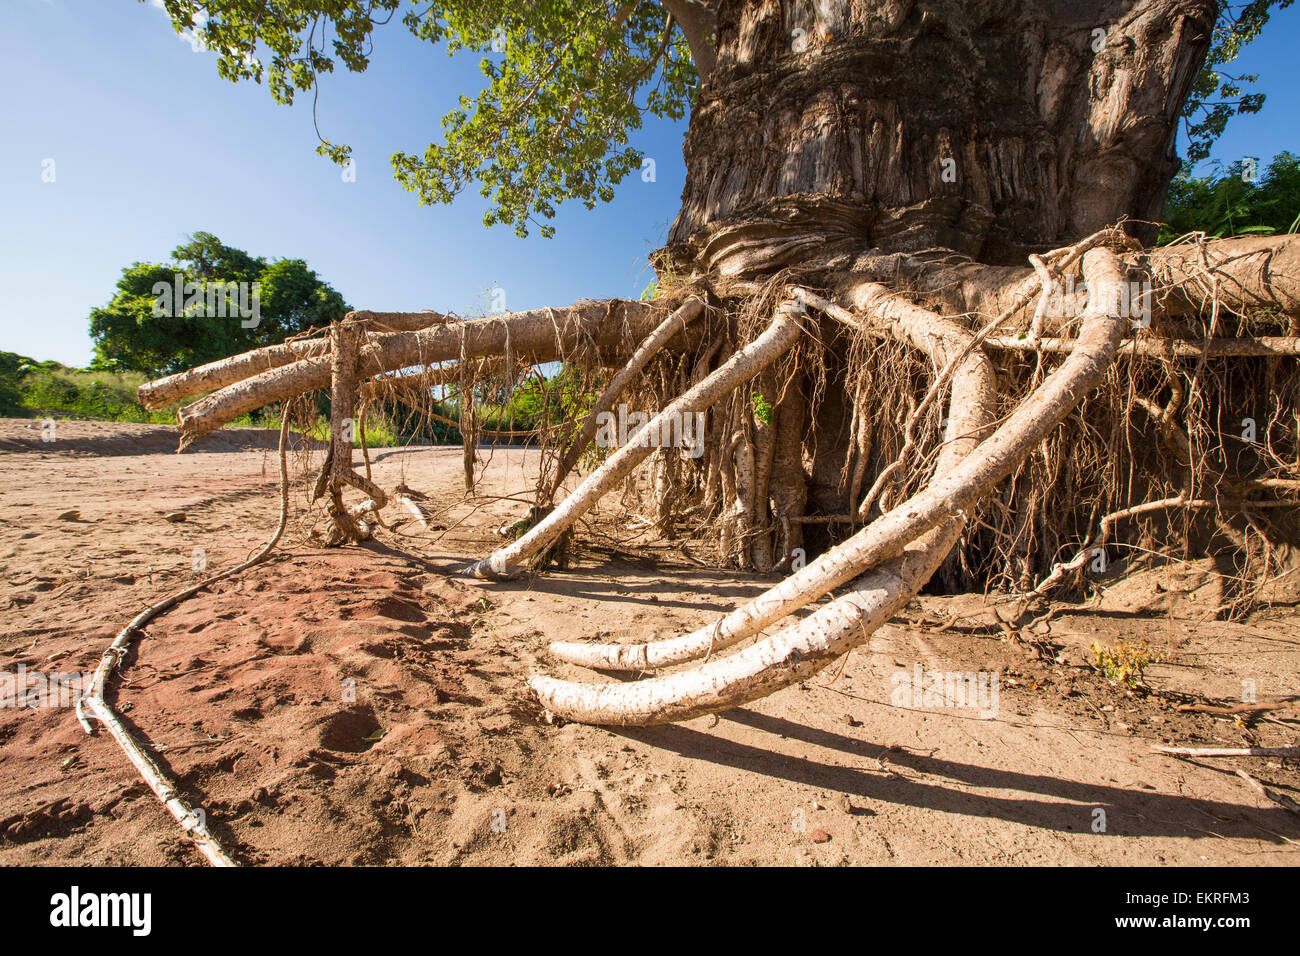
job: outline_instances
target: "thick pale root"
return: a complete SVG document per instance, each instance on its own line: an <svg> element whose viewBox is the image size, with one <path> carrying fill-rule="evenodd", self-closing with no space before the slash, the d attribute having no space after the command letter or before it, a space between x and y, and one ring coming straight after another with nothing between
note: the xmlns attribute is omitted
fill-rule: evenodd
<svg viewBox="0 0 1300 956"><path fill-rule="evenodd" d="M1189 359L1243 357L1277 357L1300 356L1300 336L1262 336L1253 338L1175 339L1160 337L1125 339L1119 349L1119 356L1167 357ZM1075 345L1073 339L1043 338L1031 343L1028 339L994 337L986 340L984 345L990 349L1052 353L1071 352Z"/></svg>
<svg viewBox="0 0 1300 956"><path fill-rule="evenodd" d="M378 335L361 349L359 375L363 379L399 370L461 359L505 355L508 345L519 362L531 364L556 360L590 342L610 356L622 350L627 337L639 342L663 320L663 307L641 302L614 300L607 302L580 303L563 309L546 309L438 325L418 331ZM240 415L272 403L287 400L330 384L330 362L324 353L259 373L228 385L177 411L182 433L182 450L199 438ZM394 321L400 314L384 314Z"/></svg>
<svg viewBox="0 0 1300 956"><path fill-rule="evenodd" d="M1044 433L1061 420L1103 376L1114 355L1127 324L1120 307L1122 273L1113 253L1094 249L1083 260L1091 295L1077 350L1022 403L1001 428L947 472L937 476L925 490L870 526L891 525L881 536L881 551L903 552L867 576L851 594L841 597L809 618L734 655L677 673L642 682L593 685L537 677L531 684L549 711L569 719L591 723L637 725L667 722L734 707L805 678L860 642L914 595L948 554L964 526L964 509L989 490L1033 449ZM864 296L874 299L877 289L869 288Z"/></svg>
<svg viewBox="0 0 1300 956"><path fill-rule="evenodd" d="M193 395L218 389L259 373L304 359L325 355L329 349L328 338L316 338L282 343L253 350L142 384L137 391L139 400L146 408L154 409ZM452 321L449 317L435 312L407 313L380 313L359 311L350 313L345 318L372 332L414 331Z"/></svg>
<svg viewBox="0 0 1300 956"><path fill-rule="evenodd" d="M586 684L536 675L529 684L547 710L566 719L589 724L646 726L682 720L735 707L766 696L790 684L805 680L865 640L909 601L937 569L960 536L965 520L956 518L929 532L894 558L862 578L850 592L796 624L737 653L675 674L633 683Z"/></svg>
<svg viewBox="0 0 1300 956"><path fill-rule="evenodd" d="M213 391L241 381L246 378L306 359L319 357L329 353L328 339L311 339L265 347L233 356L142 384L137 391L139 401L145 408L155 409L202 392Z"/></svg>
<svg viewBox="0 0 1300 956"><path fill-rule="evenodd" d="M628 671L652 670L696 659L733 646L855 577L876 562L896 555L904 540L891 552L886 549L899 538L889 521L880 520L821 556L771 589L712 624L685 635L661 641L633 644L555 642L548 650L559 659L597 669ZM983 352L974 350L956 372L948 411L953 440L944 445L937 466L940 474L954 465L975 447L992 417L996 392L996 375ZM886 329L918 348L940 366L957 357L973 337L957 323L899 299L878 296L873 285L866 321ZM915 498L897 509L903 513L915 510Z"/></svg>
<svg viewBox="0 0 1300 956"><path fill-rule="evenodd" d="M1099 290L1096 301L1111 307L1089 312L1076 350L969 456L965 456L986 423L992 400L991 369L972 354L954 379L950 432L955 438L946 444L934 478L927 487L782 582L715 623L684 636L663 641L629 645L564 642L551 645L551 653L564 660L590 667L619 670L647 670L684 662L730 647L813 601L881 561L897 555L905 544L978 500L1014 469L1102 378L1114 355L1125 328L1118 307L1122 277L1115 256L1100 249L1084 258L1090 287ZM871 284L855 290L854 297L864 304L895 315L902 334L927 342L936 356L954 354L969 333L953 333L929 313L881 296L880 288ZM959 455L964 460L947 469Z"/></svg>
<svg viewBox="0 0 1300 956"><path fill-rule="evenodd" d="M1160 304L1166 310L1177 310L1176 297L1182 297L1188 311L1198 311L1213 305L1216 295L1220 306L1239 312L1270 309L1293 315L1300 312L1300 236L1243 237L1156 247L1138 258L1160 284L1172 285L1174 294Z"/></svg>
<svg viewBox="0 0 1300 956"><path fill-rule="evenodd" d="M330 499L329 512L334 525L331 541L358 541L367 539L371 532L363 518L377 508L365 507L346 507L342 494L345 483L358 488L358 480L365 481L352 472L353 445L350 424L354 421L357 392L357 363L360 343L364 329L350 321L332 323L330 331L331 391L331 422L330 478L327 487Z"/></svg>
<svg viewBox="0 0 1300 956"><path fill-rule="evenodd" d="M504 578L550 546L578 519L656 450L651 437L663 434L666 427L688 415L704 411L738 386L748 381L793 346L801 333L798 307L791 301L779 306L776 316L767 329L711 374L677 398L651 419L634 438L613 454L544 519L518 539L465 569L466 574L485 579Z"/></svg>

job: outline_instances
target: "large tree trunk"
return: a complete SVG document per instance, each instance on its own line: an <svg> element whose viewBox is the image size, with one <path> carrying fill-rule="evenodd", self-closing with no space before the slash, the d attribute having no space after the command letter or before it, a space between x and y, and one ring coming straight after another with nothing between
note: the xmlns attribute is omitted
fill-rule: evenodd
<svg viewBox="0 0 1300 956"><path fill-rule="evenodd" d="M1027 252L1066 244L1125 217L1155 221L1177 161L1173 152L1178 113L1208 49L1217 4L1209 0L847 0L723 2L718 5L717 64L692 119L686 141L687 182L667 250L674 263L689 262L704 272L754 276L834 250L912 251L940 247L989 263L1022 264Z"/></svg>

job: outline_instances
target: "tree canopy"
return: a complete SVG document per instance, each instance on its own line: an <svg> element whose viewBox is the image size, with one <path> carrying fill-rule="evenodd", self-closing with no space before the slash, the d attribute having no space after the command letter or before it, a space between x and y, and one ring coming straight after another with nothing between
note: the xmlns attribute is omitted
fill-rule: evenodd
<svg viewBox="0 0 1300 956"><path fill-rule="evenodd" d="M124 269L111 302L90 313L90 333L95 345L94 368L165 374L277 342L342 317L349 309L342 296L299 259L268 260L226 245L211 233L196 232L188 242L176 248L168 264L136 262ZM191 282L205 288L243 283L247 298L257 292L256 320L225 310L219 315L197 303L186 306L186 296L166 298L174 307L159 309L159 289L176 289L179 280L182 289Z"/></svg>
<svg viewBox="0 0 1300 956"><path fill-rule="evenodd" d="M241 0L163 0L177 32L191 30L218 58L218 72L226 79L265 82L276 101L291 105L299 92L316 92L321 75L333 72L337 61L352 72L363 72L370 63L372 31L397 17L415 37L455 53L466 50L485 53L480 65L488 83L474 98L462 94L458 107L444 118L445 142L431 145L420 156L397 151L391 158L396 178L425 204L448 202L472 181L492 204L484 222L510 224L523 236L536 215L550 219L561 201L577 198L589 207L613 197L613 186L642 163L642 154L628 146L628 133L640 127L642 112L678 120L686 114L697 71L673 20L658 4L629 2L616 10L594 0L546 0L525 4L480 0L438 4L409 4L399 0L295 0L253 5ZM350 146L322 138L317 151L343 165L350 159ZM538 224L546 236L552 227Z"/></svg>
<svg viewBox="0 0 1300 956"><path fill-rule="evenodd" d="M1251 0L1245 4L1223 3L1209 52L1184 109L1185 129L1189 140L1187 158L1192 164L1208 158L1214 142L1223 132L1229 120L1235 115L1259 112L1264 103L1265 94L1247 89L1258 81L1258 74L1230 74L1223 68L1237 59L1244 47L1261 34L1275 8L1288 8L1294 0Z"/></svg>
<svg viewBox="0 0 1300 956"><path fill-rule="evenodd" d="M451 53L479 52L486 85L473 96L462 94L457 107L442 119L443 137L419 155L398 151L390 157L396 178L424 204L447 203L473 182L490 202L484 224L508 224L522 237L533 224L549 237L558 204L574 198L590 208L613 197L614 186L642 164L643 155L629 144L629 134L640 127L643 114L679 120L690 110L698 80L712 71L711 33L715 4L696 0L626 0L615 5L599 0L538 0L526 4L488 0L425 3L421 0L280 0L255 4L242 0L160 0L178 32L188 32L217 55L218 74L230 80L265 83L276 101L291 105L298 93L318 94L320 78L340 65L357 74L369 68L374 30L396 20L414 36ZM1184 110L1190 161L1204 159L1232 116L1259 111L1265 94L1249 91L1257 76L1228 74L1225 69L1264 28L1273 10L1288 7L1293 0L1252 0L1244 4L1223 3L1209 54ZM322 137L317 151L342 165L350 161L350 146Z"/></svg>

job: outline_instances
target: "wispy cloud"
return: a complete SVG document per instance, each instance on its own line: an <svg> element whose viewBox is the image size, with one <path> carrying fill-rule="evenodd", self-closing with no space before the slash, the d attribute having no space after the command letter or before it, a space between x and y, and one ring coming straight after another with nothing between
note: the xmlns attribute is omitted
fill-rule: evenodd
<svg viewBox="0 0 1300 956"><path fill-rule="evenodd" d="M179 39L190 44L194 52L201 52L207 48L202 35L202 31L209 17L205 11L200 11L195 14L193 26L182 30L178 32ZM148 0L148 5L166 13L163 0Z"/></svg>

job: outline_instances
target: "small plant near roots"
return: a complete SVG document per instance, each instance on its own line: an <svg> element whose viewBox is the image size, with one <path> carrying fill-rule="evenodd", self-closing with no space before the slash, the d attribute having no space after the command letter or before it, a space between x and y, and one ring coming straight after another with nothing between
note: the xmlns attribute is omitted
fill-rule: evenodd
<svg viewBox="0 0 1300 956"><path fill-rule="evenodd" d="M765 425L771 425L773 422L773 406L761 393L755 392L752 396L754 416L757 421Z"/></svg>
<svg viewBox="0 0 1300 956"><path fill-rule="evenodd" d="M1132 642L1121 639L1114 647L1105 648L1096 643L1090 645L1095 657L1094 665L1110 682L1122 682L1133 688L1146 687L1145 668L1151 664L1164 662L1165 658L1163 654L1153 652L1145 641Z"/></svg>

